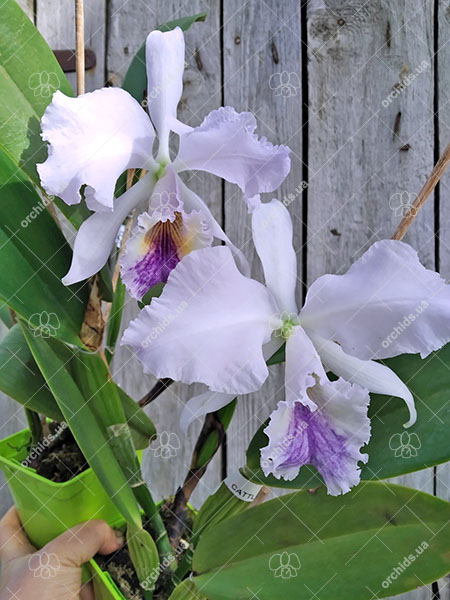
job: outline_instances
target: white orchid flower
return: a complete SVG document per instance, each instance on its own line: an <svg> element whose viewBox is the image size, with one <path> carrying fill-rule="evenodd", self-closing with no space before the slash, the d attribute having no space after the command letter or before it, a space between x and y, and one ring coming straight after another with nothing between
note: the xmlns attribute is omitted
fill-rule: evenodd
<svg viewBox="0 0 450 600"><path fill-rule="evenodd" d="M209 386L211 391L192 400L192 411L196 415L220 408L236 395L258 391L268 375L263 347L277 331L286 341L285 399L272 414L266 432L270 441L262 451L261 465L266 474L273 473L277 478L294 479L303 464L313 464L321 474L331 494L345 493L360 480L358 461L368 460L359 450L370 439L370 424L367 414L370 392L403 398L409 410L408 426L415 422L416 414L413 397L407 387L391 369L373 360L391 357L404 353L419 353L424 357L450 340L450 288L438 274L423 267L413 249L402 242L387 240L376 242L344 275L324 275L310 286L303 308L298 312L295 296L297 273L296 257L292 244L292 224L287 210L278 200L260 205L252 214L253 239L264 270L266 286L239 273L229 249L223 246L198 250L190 254L172 271L161 297L145 307L124 333L123 342L133 347L147 372L187 383L200 382ZM337 381L328 380L327 369L339 377Z"/></svg>
<svg viewBox="0 0 450 600"><path fill-rule="evenodd" d="M143 202L148 202L148 210L141 215L128 243L122 263L122 278L133 296L140 298L156 283L166 281L170 271L184 255L195 249L211 245L214 238L224 241L231 249L245 273L248 268L245 258L232 244L203 201L183 184L179 176L184 170L204 170L238 185L242 190L251 210L261 193L273 191L284 180L290 169L289 149L285 146L275 146L255 135L256 119L248 112L237 113L232 107L225 107L211 112L198 127L192 128L177 120L177 107L181 97L185 49L184 37L180 27L170 32L151 32L146 42L149 117L137 101L123 89L105 88L73 98L56 91L42 118L42 138L49 143L49 157L38 169L44 189L70 205L79 203L83 192L88 208L96 212L81 225L75 241L72 265L63 282L68 285L84 280L99 271L108 259L121 224L131 210ZM150 172L120 198L114 199L114 189L119 176L129 168L143 168ZM169 151L169 135L172 130L179 135L178 154L172 163ZM158 136L158 150L154 159L155 128Z"/></svg>

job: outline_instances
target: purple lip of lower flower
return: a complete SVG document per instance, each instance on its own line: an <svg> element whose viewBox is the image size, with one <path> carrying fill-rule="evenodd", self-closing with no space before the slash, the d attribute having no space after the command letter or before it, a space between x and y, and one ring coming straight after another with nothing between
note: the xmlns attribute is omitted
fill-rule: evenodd
<svg viewBox="0 0 450 600"><path fill-rule="evenodd" d="M326 482L329 475L334 478L338 477L345 463L346 441L344 437L339 435L332 429L324 416L318 410L313 412L307 407L300 403L296 403L294 409L288 432L290 443L285 452L283 462L277 468L281 470L293 466L302 466L306 464L313 464L321 474Z"/></svg>
<svg viewBox="0 0 450 600"><path fill-rule="evenodd" d="M181 213L176 212L174 221L157 222L146 234L144 243L148 248L143 258L134 265L130 270L134 275L134 284L139 291L139 295L143 296L150 288L158 283L165 283L172 269L176 266L183 256L183 222Z"/></svg>

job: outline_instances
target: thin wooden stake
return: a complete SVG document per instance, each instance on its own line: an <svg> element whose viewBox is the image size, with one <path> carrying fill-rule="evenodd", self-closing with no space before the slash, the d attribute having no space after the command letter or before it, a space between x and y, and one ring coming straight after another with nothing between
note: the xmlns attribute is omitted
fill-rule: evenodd
<svg viewBox="0 0 450 600"><path fill-rule="evenodd" d="M77 95L84 94L85 92L85 55L84 24L84 0L75 0L76 33L76 67L77 89Z"/></svg>
<svg viewBox="0 0 450 600"><path fill-rule="evenodd" d="M450 163L450 143L445 149L432 171L408 212L403 218L392 237L393 240L402 240L413 221L429 196L437 184Z"/></svg>

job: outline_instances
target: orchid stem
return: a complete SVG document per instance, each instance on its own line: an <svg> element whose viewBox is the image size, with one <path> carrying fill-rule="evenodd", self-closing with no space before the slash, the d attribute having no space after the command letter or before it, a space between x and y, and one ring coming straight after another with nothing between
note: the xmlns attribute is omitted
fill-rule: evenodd
<svg viewBox="0 0 450 600"><path fill-rule="evenodd" d="M84 0L75 0L76 35L76 68L77 90L77 95L84 94L85 92L85 51L84 44L85 46L84 35Z"/></svg>
<svg viewBox="0 0 450 600"><path fill-rule="evenodd" d="M450 164L450 143L445 149L419 193L414 202L409 209L407 214L403 218L392 237L393 240L402 240L413 221L429 196L436 186L443 174Z"/></svg>
<svg viewBox="0 0 450 600"><path fill-rule="evenodd" d="M33 446L37 445L42 438L43 434L42 424L39 417L39 414L32 410L25 407L25 413L28 424L31 434L31 441Z"/></svg>
<svg viewBox="0 0 450 600"><path fill-rule="evenodd" d="M158 380L151 390L141 399L138 403L141 408L144 407L153 401L173 383L173 380L169 378L163 378Z"/></svg>

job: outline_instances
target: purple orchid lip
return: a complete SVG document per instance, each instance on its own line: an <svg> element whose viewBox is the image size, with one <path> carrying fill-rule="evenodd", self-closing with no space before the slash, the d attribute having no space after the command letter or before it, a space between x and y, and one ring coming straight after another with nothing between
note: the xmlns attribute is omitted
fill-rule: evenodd
<svg viewBox="0 0 450 600"><path fill-rule="evenodd" d="M159 221L145 234L143 243L147 248L143 257L131 267L127 270L125 275L132 279L132 285L140 298L152 287L158 283L165 283L171 271L178 263L184 255L183 248L183 220L180 212L175 212L175 217L174 221Z"/></svg>

